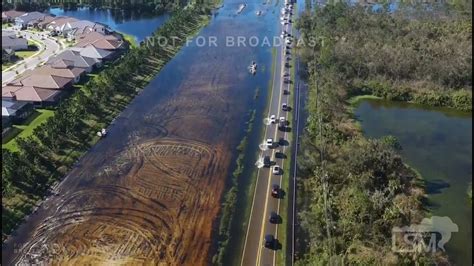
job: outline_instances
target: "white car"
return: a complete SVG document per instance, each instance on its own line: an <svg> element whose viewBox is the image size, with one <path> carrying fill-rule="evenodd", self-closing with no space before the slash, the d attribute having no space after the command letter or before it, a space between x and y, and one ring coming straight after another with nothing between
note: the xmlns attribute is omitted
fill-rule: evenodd
<svg viewBox="0 0 474 266"><path fill-rule="evenodd" d="M285 117L280 117L279 120L280 123L285 123L286 121Z"/></svg>
<svg viewBox="0 0 474 266"><path fill-rule="evenodd" d="M271 115L270 117L270 121L272 124L276 123L276 116L275 115Z"/></svg>
<svg viewBox="0 0 474 266"><path fill-rule="evenodd" d="M273 147L273 140L274 139L270 138L266 140L266 143L267 147Z"/></svg>
<svg viewBox="0 0 474 266"><path fill-rule="evenodd" d="M276 175L278 175L280 172L280 167L277 165L275 165L272 170L272 173Z"/></svg>

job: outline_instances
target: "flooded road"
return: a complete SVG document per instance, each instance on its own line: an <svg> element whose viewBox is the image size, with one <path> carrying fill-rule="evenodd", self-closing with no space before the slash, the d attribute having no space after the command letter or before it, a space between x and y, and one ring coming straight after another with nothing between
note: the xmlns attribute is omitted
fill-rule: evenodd
<svg viewBox="0 0 474 266"><path fill-rule="evenodd" d="M255 104L254 98L256 87L265 92L270 78L271 58L271 47L226 46L226 38L242 36L248 38L255 36L259 38L277 36L278 10L277 2L263 4L259 1L248 2L241 14L236 13L241 2L231 0L215 13L210 23L199 35L205 40L216 35L218 47L203 45L194 42L180 52L143 91L115 121L108 130L110 134L88 152L55 191L57 195L50 198L18 229L2 248L2 264L114 264L119 263L179 265L203 265L208 263L212 240L211 236L220 206L220 201L235 153L235 148L241 138L245 128L244 123L250 106ZM253 59L258 63L258 73L253 77L246 68ZM255 14L258 10L264 11L260 17ZM260 97L258 101L266 101L265 97Z"/></svg>

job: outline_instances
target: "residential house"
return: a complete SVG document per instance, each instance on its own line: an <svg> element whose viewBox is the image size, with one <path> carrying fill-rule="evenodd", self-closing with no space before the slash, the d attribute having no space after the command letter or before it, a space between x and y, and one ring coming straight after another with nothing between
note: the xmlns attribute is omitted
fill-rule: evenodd
<svg viewBox="0 0 474 266"><path fill-rule="evenodd" d="M52 58L49 59L46 64L49 65L65 65L72 66L85 69L86 72L89 73L91 72L96 64L100 64L100 60L94 58L84 57L80 55L80 52L74 51L69 49L62 52L56 56Z"/></svg>
<svg viewBox="0 0 474 266"><path fill-rule="evenodd" d="M46 26L46 30L48 30L57 34L61 34L65 28L68 23L71 23L79 20L71 17L56 17L56 19L51 22Z"/></svg>
<svg viewBox="0 0 474 266"><path fill-rule="evenodd" d="M96 32L106 34L110 32L108 26L100 23L88 21L89 20L81 20L79 21L71 22L67 24L64 28L62 33L64 37L68 38L68 40L72 41L76 39L76 37L80 35L85 34L92 32Z"/></svg>
<svg viewBox="0 0 474 266"><path fill-rule="evenodd" d="M18 11L12 10L8 11L6 11L2 12L2 23L7 23L14 22L15 18L16 18L25 14L25 12Z"/></svg>
<svg viewBox="0 0 474 266"><path fill-rule="evenodd" d="M2 63L8 62L12 62L16 60L16 56L14 51L11 49L3 49L2 47Z"/></svg>
<svg viewBox="0 0 474 266"><path fill-rule="evenodd" d="M37 74L41 74L67 78L73 79L73 83L78 83L85 72L85 69L81 68L77 68L67 64L70 62L62 62L65 64L59 64L59 63L52 65L45 65L35 69L33 73Z"/></svg>
<svg viewBox="0 0 474 266"><path fill-rule="evenodd" d="M8 120L8 122L18 122L24 119L30 115L33 110L32 105L31 103L27 102L21 102L9 100L3 100L2 98L2 126L4 126L4 119Z"/></svg>
<svg viewBox="0 0 474 266"><path fill-rule="evenodd" d="M70 49L79 53L82 57L86 57L93 58L99 60L99 63L97 63L97 66L102 66L102 62L108 60L112 59L113 52L102 49L97 48L90 44L85 47L81 48L82 47L71 47Z"/></svg>
<svg viewBox="0 0 474 266"><path fill-rule="evenodd" d="M47 15L42 21L37 24L37 28L43 30L47 29L46 28L49 24L57 19L57 17L53 16L51 16Z"/></svg>
<svg viewBox="0 0 474 266"><path fill-rule="evenodd" d="M30 102L39 107L40 106L52 105L58 102L62 93L61 91L57 90L53 90L38 88L31 86L6 86L2 88L2 100L15 100L21 102Z"/></svg>
<svg viewBox="0 0 474 266"><path fill-rule="evenodd" d="M119 34L104 34L97 32L92 32L87 34L83 34L77 37L78 43L74 46L83 48L89 45L92 45L97 48L106 50L110 51L114 51L126 48L126 43Z"/></svg>
<svg viewBox="0 0 474 266"><path fill-rule="evenodd" d="M48 15L38 12L34 12L26 13L21 16L15 18L15 28L20 29L25 29L29 27L33 27L37 26L39 22L43 21L46 17Z"/></svg>
<svg viewBox="0 0 474 266"><path fill-rule="evenodd" d="M53 74L36 73L33 71L27 71L23 76L14 80L7 84L11 86L29 86L46 89L57 90L65 90L71 87L73 80L72 78L63 77L57 76L51 75Z"/></svg>
<svg viewBox="0 0 474 266"><path fill-rule="evenodd" d="M24 38L19 38L16 36L15 35L5 36L2 35L2 49L10 49L15 51L22 50L27 50L28 48L28 43L26 39Z"/></svg>

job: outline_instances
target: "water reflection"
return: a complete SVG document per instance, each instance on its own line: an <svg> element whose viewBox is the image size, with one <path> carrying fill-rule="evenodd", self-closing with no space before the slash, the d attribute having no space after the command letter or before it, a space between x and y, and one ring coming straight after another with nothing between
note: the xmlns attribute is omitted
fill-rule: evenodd
<svg viewBox="0 0 474 266"><path fill-rule="evenodd" d="M454 233L452 238L447 245L448 255L457 265L472 265L472 209L467 193L468 184L472 181L472 114L468 113L409 104L375 100L364 100L357 108L355 114L359 118L364 132L367 136L378 138L388 135L393 135L398 139L403 148L402 155L407 163L419 171L425 180L426 190L429 195L425 205L429 210L430 214L440 216L449 216L459 227L459 233Z"/></svg>

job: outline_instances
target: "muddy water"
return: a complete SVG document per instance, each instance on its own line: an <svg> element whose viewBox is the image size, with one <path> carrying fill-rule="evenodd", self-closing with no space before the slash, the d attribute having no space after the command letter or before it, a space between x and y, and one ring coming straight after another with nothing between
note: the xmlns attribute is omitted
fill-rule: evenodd
<svg viewBox="0 0 474 266"><path fill-rule="evenodd" d="M247 112L255 106L254 91L259 86L261 97L257 101L264 101L271 68L271 47L225 47L226 36L259 36L279 36L276 32L279 8L275 2L264 4L259 1L247 2L247 6L240 15L235 15L241 2L232 0L225 2L223 7L215 13L211 22L199 35L204 38L216 35L218 47L202 46L194 41L182 50L143 91L115 121L109 129L109 135L89 151L57 189L58 195L48 199L35 214L31 215L2 248L2 264L9 265L15 263L95 264L130 263L136 264L201 265L208 263L213 224L219 210L220 200L234 155L235 148L242 136ZM248 73L247 67L253 59L258 62L258 75L252 76ZM263 15L259 17L254 14L258 10L264 10ZM258 104L258 113L262 112L263 104Z"/></svg>

